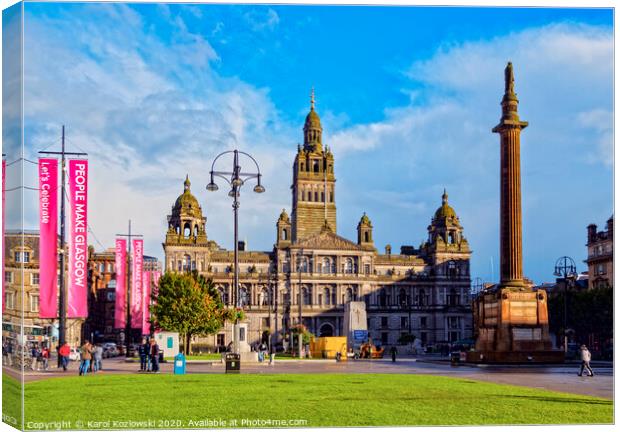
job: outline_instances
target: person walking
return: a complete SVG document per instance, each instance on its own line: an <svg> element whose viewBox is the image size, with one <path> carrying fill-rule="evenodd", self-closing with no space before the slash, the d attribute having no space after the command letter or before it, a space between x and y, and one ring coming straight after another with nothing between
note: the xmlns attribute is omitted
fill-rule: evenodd
<svg viewBox="0 0 620 432"><path fill-rule="evenodd" d="M87 340L81 348L80 350L81 362L80 366L79 375L86 375L88 372L92 358L92 353L93 351L92 346L88 340Z"/></svg>
<svg viewBox="0 0 620 432"><path fill-rule="evenodd" d="M396 360L397 350L395 346L391 346L393 347L390 349L391 354L392 362L396 362Z"/></svg>
<svg viewBox="0 0 620 432"><path fill-rule="evenodd" d="M159 373L159 353L160 349L155 339L153 337L151 340L150 350L151 366L151 371L154 373Z"/></svg>
<svg viewBox="0 0 620 432"><path fill-rule="evenodd" d="M44 372L48 370L50 354L49 348L47 346L43 348L41 352L41 358L43 365Z"/></svg>
<svg viewBox="0 0 620 432"><path fill-rule="evenodd" d="M12 357L13 353L13 344L10 342L8 342L7 345L7 366L12 366L13 361Z"/></svg>
<svg viewBox="0 0 620 432"><path fill-rule="evenodd" d="M58 352L59 357L60 355L61 364L63 371L67 372L67 368L69 361L70 352L71 350L69 344L65 342L59 349Z"/></svg>
<svg viewBox="0 0 620 432"><path fill-rule="evenodd" d="M582 360L580 370L578 374L579 376L583 376L584 368L588 371L590 377L591 377L595 376L590 366L591 357L591 353L585 345L581 345L580 350L581 362Z"/></svg>
<svg viewBox="0 0 620 432"><path fill-rule="evenodd" d="M146 338L143 338L138 350L139 351L140 363L140 372L144 372L148 371L148 361L150 350L150 346Z"/></svg>
<svg viewBox="0 0 620 432"><path fill-rule="evenodd" d="M102 370L103 349L100 344L96 344L93 351L93 372L97 372L101 370Z"/></svg>
<svg viewBox="0 0 620 432"><path fill-rule="evenodd" d="M3 364L4 366L8 366L8 342L4 342L2 346L2 350Z"/></svg>
<svg viewBox="0 0 620 432"><path fill-rule="evenodd" d="M37 346L33 343L31 350L31 370L34 371L38 369L38 364L39 352Z"/></svg>

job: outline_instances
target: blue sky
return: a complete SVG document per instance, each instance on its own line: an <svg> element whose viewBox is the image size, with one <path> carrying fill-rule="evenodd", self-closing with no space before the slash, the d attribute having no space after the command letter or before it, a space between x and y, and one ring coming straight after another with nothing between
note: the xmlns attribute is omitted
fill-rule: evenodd
<svg viewBox="0 0 620 432"><path fill-rule="evenodd" d="M570 254L584 271L586 228L589 223L603 224L613 211L612 183L613 169L613 47L611 10L595 9L272 6L73 4L26 3L25 38L25 96L26 140L33 151L55 142L64 121L70 143L91 153L91 227L106 248L131 216L135 228L146 235L146 253L161 256L167 216L188 172L207 218L208 236L227 248L232 246L230 203L224 193L209 194L205 191L210 163L217 152L237 146L255 155L265 173L266 195L242 195L241 234L253 249L270 250L275 240L275 222L282 207L290 211L291 166L309 103L309 90L314 85L326 142L336 157L338 234L355 239L355 227L364 210L374 220L376 248L420 243L426 236L426 229L446 187L473 249L472 275L491 281L498 276L499 137L490 132L499 119L504 63L513 60L522 118L530 122L522 137L522 152L525 274L537 282L550 281L555 258ZM34 212L26 223L36 228L36 201L30 200Z"/></svg>

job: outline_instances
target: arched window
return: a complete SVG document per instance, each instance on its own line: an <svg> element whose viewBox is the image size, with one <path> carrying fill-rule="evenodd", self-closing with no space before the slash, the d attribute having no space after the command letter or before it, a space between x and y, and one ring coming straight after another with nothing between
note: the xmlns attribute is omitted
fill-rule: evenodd
<svg viewBox="0 0 620 432"><path fill-rule="evenodd" d="M404 288L401 288L399 292L399 305L402 307L404 307L408 305L409 301L408 302L408 297Z"/></svg>
<svg viewBox="0 0 620 432"><path fill-rule="evenodd" d="M344 303L350 302L354 300L352 287L351 289L350 286L348 289L347 287L345 294Z"/></svg>
<svg viewBox="0 0 620 432"><path fill-rule="evenodd" d="M178 225L176 225L175 230L177 235L181 234L180 233L180 226Z"/></svg>
<svg viewBox="0 0 620 432"><path fill-rule="evenodd" d="M327 286L323 291L324 291L324 303L327 307L328 306L331 304L331 295L330 290Z"/></svg>
<svg viewBox="0 0 620 432"><path fill-rule="evenodd" d="M370 232L366 231L364 233L364 242L369 242L370 240L369 233Z"/></svg>
<svg viewBox="0 0 620 432"><path fill-rule="evenodd" d="M302 290L302 297L303 305L311 305L311 289L306 287L303 287Z"/></svg>
<svg viewBox="0 0 620 432"><path fill-rule="evenodd" d="M382 288L380 291L379 298L379 302L380 306L385 307L387 306L387 296L385 288Z"/></svg>
<svg viewBox="0 0 620 432"><path fill-rule="evenodd" d="M288 233L286 228L283 228L281 232L281 240L288 240Z"/></svg>
<svg viewBox="0 0 620 432"><path fill-rule="evenodd" d="M353 259L351 258L347 258L344 260L343 267L343 273L348 274L352 274L353 272Z"/></svg>
<svg viewBox="0 0 620 432"><path fill-rule="evenodd" d="M317 173L319 172L319 161L317 160L313 160L313 170L316 174Z"/></svg>
<svg viewBox="0 0 620 432"><path fill-rule="evenodd" d="M327 274L332 273L331 271L332 263L330 258L326 257L324 258L323 259L321 265L321 273Z"/></svg>
<svg viewBox="0 0 620 432"><path fill-rule="evenodd" d="M240 288L239 293L239 297L241 307L246 306L249 304L249 300L248 293L246 288Z"/></svg>
<svg viewBox="0 0 620 432"><path fill-rule="evenodd" d="M450 244L454 244L455 242L455 234L454 232L450 232L448 235L448 243Z"/></svg>
<svg viewBox="0 0 620 432"><path fill-rule="evenodd" d="M315 202L319 202L319 200L318 191L314 191L314 200Z"/></svg>
<svg viewBox="0 0 620 432"><path fill-rule="evenodd" d="M454 288L450 288L450 293L448 297L448 304L451 306L455 306L459 304L460 302L460 295L458 295L456 289Z"/></svg>
<svg viewBox="0 0 620 432"><path fill-rule="evenodd" d="M227 291L224 287L220 286L219 288L218 286L218 291L220 298L221 302L225 305L228 305L228 295Z"/></svg>
<svg viewBox="0 0 620 432"><path fill-rule="evenodd" d="M195 237L198 236L198 225L195 225L194 228L194 235Z"/></svg>
<svg viewBox="0 0 620 432"><path fill-rule="evenodd" d="M299 257L298 266L298 271L303 273L307 273L309 270L309 264L308 257Z"/></svg>
<svg viewBox="0 0 620 432"><path fill-rule="evenodd" d="M258 300L258 304L261 306L265 306L270 304L270 298L269 293L266 287L263 287L259 293Z"/></svg>
<svg viewBox="0 0 620 432"><path fill-rule="evenodd" d="M448 277L452 278L456 278L458 274L457 269L456 263L455 262L451 260L448 264Z"/></svg>
<svg viewBox="0 0 620 432"><path fill-rule="evenodd" d="M189 238L191 234L191 227L189 223L185 223L184 228L183 234L185 239Z"/></svg>
<svg viewBox="0 0 620 432"><path fill-rule="evenodd" d="M191 256L186 254L183 259L182 270L185 271L189 271L193 268L191 268L192 264Z"/></svg>
<svg viewBox="0 0 620 432"><path fill-rule="evenodd" d="M424 289L420 289L419 291L418 300L419 305L422 306L426 305L427 301L425 291Z"/></svg>

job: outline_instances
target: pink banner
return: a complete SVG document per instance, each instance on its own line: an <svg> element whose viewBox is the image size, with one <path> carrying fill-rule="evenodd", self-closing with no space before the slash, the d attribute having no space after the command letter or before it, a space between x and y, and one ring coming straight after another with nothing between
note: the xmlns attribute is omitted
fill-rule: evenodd
<svg viewBox="0 0 620 432"><path fill-rule="evenodd" d="M118 329L124 329L126 325L126 308L127 304L126 293L126 272L127 252L126 247L127 243L125 239L116 239L115 249L116 253L115 269L116 277L115 306L114 327Z"/></svg>
<svg viewBox="0 0 620 432"><path fill-rule="evenodd" d="M146 270L143 274L143 289L142 296L143 300L142 311L142 335L150 335L150 312L151 280L151 272Z"/></svg>
<svg viewBox="0 0 620 432"><path fill-rule="evenodd" d="M154 271L153 274L153 287L154 285L153 293L156 297L158 293L159 280L161 276L161 272L157 271Z"/></svg>
<svg viewBox="0 0 620 432"><path fill-rule="evenodd" d="M88 173L88 160L68 160L69 201L70 209L70 238L69 261L69 287L67 295L67 318L84 318L88 317L87 298L87 279L88 275L87 260L88 256L87 237L88 224L87 217Z"/></svg>
<svg viewBox="0 0 620 432"><path fill-rule="evenodd" d="M5 270L5 249L6 245L5 238L5 219L6 211L5 213L6 190L5 183L6 185L6 162L3 158L2 163L2 312L4 312L6 304L5 287L5 278L4 274Z"/></svg>
<svg viewBox="0 0 620 432"><path fill-rule="evenodd" d="M38 167L39 177L39 223L40 233L39 256L39 285L40 295L39 318L52 319L58 316L57 310L58 302L57 296L58 286L57 269L58 255L58 159L40 158Z"/></svg>
<svg viewBox="0 0 620 432"><path fill-rule="evenodd" d="M131 328L142 329L142 324L143 284L143 240L139 239L133 239L132 242L133 252L132 261L132 278L131 301Z"/></svg>

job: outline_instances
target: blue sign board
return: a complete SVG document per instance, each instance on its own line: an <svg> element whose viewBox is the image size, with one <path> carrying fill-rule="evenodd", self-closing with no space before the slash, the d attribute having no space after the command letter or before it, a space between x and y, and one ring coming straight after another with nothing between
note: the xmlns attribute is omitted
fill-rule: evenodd
<svg viewBox="0 0 620 432"><path fill-rule="evenodd" d="M364 342L368 340L368 331L366 330L353 330L353 337L355 341L360 342Z"/></svg>

